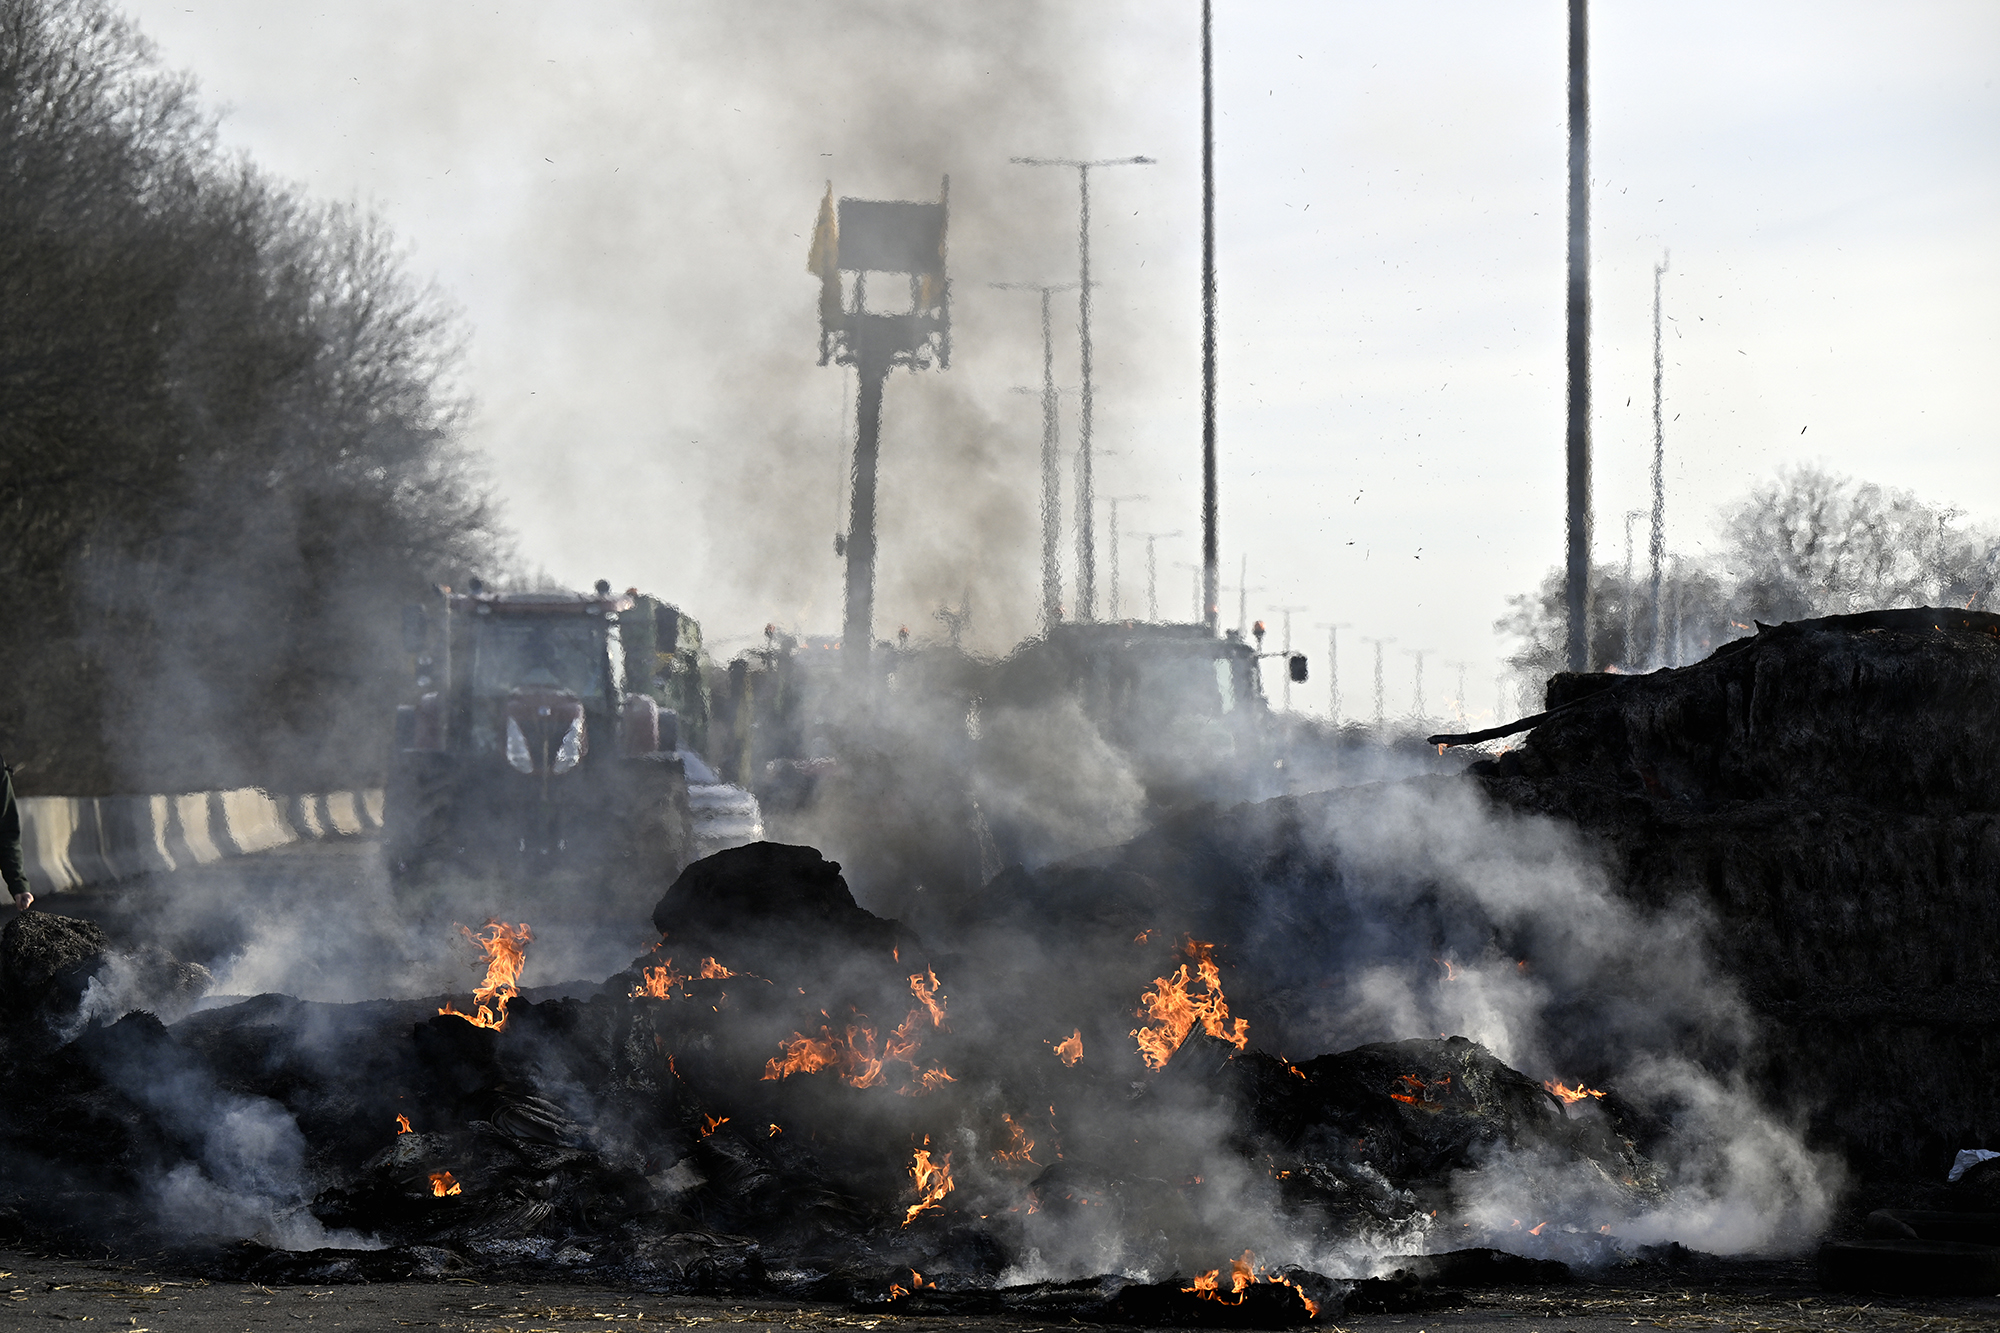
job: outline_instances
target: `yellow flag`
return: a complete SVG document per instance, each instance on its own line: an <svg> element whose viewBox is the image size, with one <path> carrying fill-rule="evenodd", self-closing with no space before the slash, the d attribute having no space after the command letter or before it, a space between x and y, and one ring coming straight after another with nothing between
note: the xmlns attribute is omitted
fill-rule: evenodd
<svg viewBox="0 0 2000 1333"><path fill-rule="evenodd" d="M838 272L838 235L835 209L829 181L816 221L808 254L808 271L824 278Z"/></svg>

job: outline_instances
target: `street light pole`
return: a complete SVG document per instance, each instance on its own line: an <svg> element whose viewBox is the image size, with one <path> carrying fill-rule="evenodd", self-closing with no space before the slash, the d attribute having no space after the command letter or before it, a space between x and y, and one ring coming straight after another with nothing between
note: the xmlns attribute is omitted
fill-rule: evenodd
<svg viewBox="0 0 2000 1333"><path fill-rule="evenodd" d="M1164 533L1147 532L1139 535L1144 536L1147 542L1147 618L1150 623L1159 622L1156 576L1157 569L1155 544L1156 540L1176 538L1182 534L1178 531Z"/></svg>
<svg viewBox="0 0 2000 1333"><path fill-rule="evenodd" d="M1637 666L1640 660L1634 653L1633 642L1636 632L1636 590L1634 578L1632 527L1635 521L1646 514L1641 510L1627 510L1625 514L1624 620L1621 659L1626 665Z"/></svg>
<svg viewBox="0 0 2000 1333"><path fill-rule="evenodd" d="M1568 179L1568 252L1566 338L1567 403L1567 559L1566 563L1567 669L1576 673L1590 670L1591 453L1589 355L1590 349L1587 0L1568 0L1568 106L1569 128Z"/></svg>
<svg viewBox="0 0 2000 1333"><path fill-rule="evenodd" d="M1328 629L1328 651L1327 672L1329 687L1329 718L1331 725L1337 729L1340 721L1340 702L1337 647L1337 635L1339 630L1352 627L1349 622L1333 623L1322 622L1319 627Z"/></svg>
<svg viewBox="0 0 2000 1333"><path fill-rule="evenodd" d="M1109 551L1109 617L1114 623L1121 618L1119 541L1118 505L1122 502L1142 502L1149 498L1142 495L1120 495L1106 498L1110 508Z"/></svg>
<svg viewBox="0 0 2000 1333"><path fill-rule="evenodd" d="M1211 635L1219 634L1219 557L1216 425L1217 395L1216 276L1215 255L1212 12L1211 0L1202 0L1202 105L1203 259L1202 282L1203 334L1203 620Z"/></svg>
<svg viewBox="0 0 2000 1333"><path fill-rule="evenodd" d="M995 283L989 285L1001 290L1031 290L1040 293L1041 328L1044 346L1042 472L1042 622L1045 635L1061 619L1061 586L1058 553L1060 519L1059 508L1059 427L1058 392L1054 378L1051 298L1055 293L1071 289L1076 284Z"/></svg>
<svg viewBox="0 0 2000 1333"><path fill-rule="evenodd" d="M1375 726L1378 742L1384 732L1386 719L1385 702L1383 649L1386 644L1395 643L1395 638L1374 638L1363 636L1363 641L1375 645L1374 682L1374 700Z"/></svg>
<svg viewBox="0 0 2000 1333"><path fill-rule="evenodd" d="M1670 257L1665 253L1654 269L1653 391L1654 453L1652 471L1652 509L1649 547L1651 628L1648 667L1656 668L1663 664L1663 620L1661 600L1662 570L1664 554L1664 489L1663 364L1661 333L1661 284Z"/></svg>
<svg viewBox="0 0 2000 1333"><path fill-rule="evenodd" d="M1090 221L1089 173L1093 167L1154 164L1151 158L1135 156L1127 158L1086 160L1062 158L1015 157L1009 160L1020 165L1075 167L1079 173L1080 198L1079 249L1080 263L1079 296L1080 376L1081 405L1078 497L1078 619L1086 622L1095 619L1095 565L1092 529L1094 502L1092 493L1093 349L1091 336Z"/></svg>

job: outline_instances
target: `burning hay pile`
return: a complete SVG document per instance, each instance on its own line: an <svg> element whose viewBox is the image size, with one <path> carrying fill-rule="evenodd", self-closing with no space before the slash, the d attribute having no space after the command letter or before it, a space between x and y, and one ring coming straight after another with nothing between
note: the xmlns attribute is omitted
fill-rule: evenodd
<svg viewBox="0 0 2000 1333"><path fill-rule="evenodd" d="M1893 983L1922 995L1921 941L1943 941L1915 906L1919 884L1943 884L1972 935L1992 937L1959 867L1984 865L1985 778L1917 685L1990 701L1994 639L1979 626L1815 625L1770 633L1698 667L1613 683L1551 715L1527 745L1474 776L1370 787L1184 816L1121 847L1034 872L1016 868L907 924L869 914L815 850L758 843L697 862L657 906L658 945L606 982L522 991L533 930L500 922L467 934L485 969L472 995L334 1005L270 994L163 1023L141 1011L76 1032L74 992L14 993L0 1129L9 1220L39 1236L184 1250L189 1265L274 1279L557 1269L689 1292L769 1292L913 1312L999 1310L1115 1321L1284 1326L1461 1282L1552 1279L1571 1265L1625 1264L1668 1240L1723 1254L1797 1253L1823 1231L1841 1186L1841 1165L1801 1128L1815 1084L1790 1074L1803 1052L1850 1078L1862 1055L1782 1023L1786 1004L1832 1004L1803 984L1815 964L1905 960ZM1874 701L1817 725L1810 700L1846 688ZM1820 1124L1880 1124L1882 1104L1855 1097ZM1850 861L1888 887L1861 894ZM1954 1039L1934 1022L1927 1053Z"/></svg>
<svg viewBox="0 0 2000 1333"><path fill-rule="evenodd" d="M1144 1321L1289 1325L1350 1303L1407 1301L1418 1282L1371 1279L1381 1253L1485 1246L1493 1229L1458 1216L1454 1179L1495 1151L1521 1152L1592 1176L1634 1202L1660 1194L1659 1171L1635 1148L1616 1098L1531 1080L1464 1037L1379 1043L1298 1062L1257 1049L1252 1022L1231 1011L1220 950L1185 934L1131 929L1113 912L1054 952L992 954L1000 924L967 929L982 956L935 952L910 930L858 908L836 868L810 849L760 844L698 862L659 904L660 946L590 994L531 999L515 989L533 932L500 922L469 934L487 968L471 1000L317 1005L274 994L193 1015L168 1028L141 1012L57 1046L47 1029L13 1029L7 1117L14 1218L37 1234L186 1246L191 1235L256 1234L264 1244L188 1256L210 1270L318 1280L501 1267L579 1269L691 1292L767 1291L903 1309L1017 1309ZM1452 1262L1515 1277L1552 1271L1483 1250ZM1604 1238L1540 1217L1513 1229L1568 1237L1575 1255Z"/></svg>

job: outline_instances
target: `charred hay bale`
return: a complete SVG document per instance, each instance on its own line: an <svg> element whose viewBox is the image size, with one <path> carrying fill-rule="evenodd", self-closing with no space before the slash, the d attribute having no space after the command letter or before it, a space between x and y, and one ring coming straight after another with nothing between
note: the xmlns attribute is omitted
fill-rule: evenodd
<svg viewBox="0 0 2000 1333"><path fill-rule="evenodd" d="M1376 1043L1294 1064L1256 1052L1237 1053L1219 1074L1280 1178L1327 1195L1330 1202L1385 1218L1408 1214L1393 1196L1369 1201L1365 1181L1381 1180L1398 1190L1445 1187L1452 1172L1480 1169L1489 1150L1496 1147L1588 1162L1633 1198L1659 1197L1658 1172L1600 1107L1573 1115L1546 1088L1464 1037Z"/></svg>
<svg viewBox="0 0 2000 1333"><path fill-rule="evenodd" d="M0 930L0 1002L9 1013L18 1016L59 1007L73 1007L94 975L109 959L109 942L103 930L95 923L42 911L20 912Z"/></svg>
<svg viewBox="0 0 2000 1333"><path fill-rule="evenodd" d="M1549 714L1503 763L1474 766L1480 773L1547 779L1577 774L1630 791L1711 806L1725 801L1853 799L1880 810L1932 815L2000 811L2000 751L1989 743L2000 724L2000 614L1913 607L1791 622L1725 645L1701 663L1634 677L1555 677L1549 688Z"/></svg>
<svg viewBox="0 0 2000 1333"><path fill-rule="evenodd" d="M1753 1076L1860 1166L1941 1175L1955 1148L2000 1136L2000 1106L1967 1071L2000 1061L2000 894L2000 751L1990 743L2000 721L2000 615L1919 607L1769 626L1691 666L1640 677L1557 677L1550 685L1551 710L1517 750L1468 770L1499 805L1556 817L1593 835L1625 896L1652 909L1692 900L1714 916L1710 938L1728 972L1769 1027Z"/></svg>
<svg viewBox="0 0 2000 1333"><path fill-rule="evenodd" d="M770 976L824 968L828 959L859 956L903 963L919 958L922 943L901 923L877 917L858 906L837 864L810 847L762 842L721 851L694 863L681 873L654 909L653 920L675 954L708 953L740 971L748 968Z"/></svg>

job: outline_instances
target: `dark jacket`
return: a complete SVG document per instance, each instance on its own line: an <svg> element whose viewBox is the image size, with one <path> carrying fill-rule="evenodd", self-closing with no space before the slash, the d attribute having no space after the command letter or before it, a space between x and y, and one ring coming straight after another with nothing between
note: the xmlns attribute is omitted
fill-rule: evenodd
<svg viewBox="0 0 2000 1333"><path fill-rule="evenodd" d="M6 892L11 895L30 892L30 887L24 875L20 815L11 780L11 770L0 759L0 882L4 882Z"/></svg>

